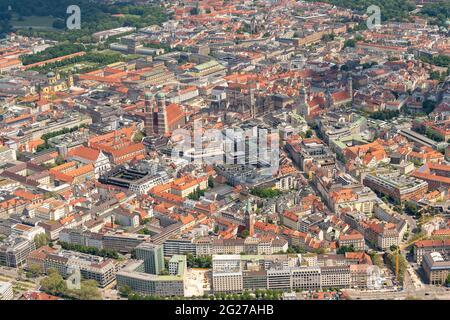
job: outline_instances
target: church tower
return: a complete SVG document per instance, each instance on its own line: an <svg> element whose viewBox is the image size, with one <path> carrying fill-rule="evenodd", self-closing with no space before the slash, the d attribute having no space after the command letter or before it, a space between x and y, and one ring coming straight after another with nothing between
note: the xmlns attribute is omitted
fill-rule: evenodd
<svg viewBox="0 0 450 320"><path fill-rule="evenodd" d="M256 116L256 104L254 90L251 86L249 89L249 97L250 111L251 117L253 120Z"/></svg>
<svg viewBox="0 0 450 320"><path fill-rule="evenodd" d="M254 15L251 20L250 25L251 33L253 34L257 33L257 23L256 18Z"/></svg>
<svg viewBox="0 0 450 320"><path fill-rule="evenodd" d="M166 102L164 93L161 92L156 95L158 111L157 113L158 125L158 133L159 135L163 135L169 132L168 121L166 106Z"/></svg>
<svg viewBox="0 0 450 320"><path fill-rule="evenodd" d="M144 129L146 136L151 136L154 132L154 124L153 122L154 118L153 113L154 115L154 98L152 93L148 92L146 93L145 94L145 106L144 115L145 113L144 120Z"/></svg>
<svg viewBox="0 0 450 320"><path fill-rule="evenodd" d="M297 114L304 116L309 116L310 112L310 108L308 103L307 94L304 86L303 85L300 91L297 109Z"/></svg>
<svg viewBox="0 0 450 320"><path fill-rule="evenodd" d="M325 98L326 106L327 108L331 108L333 105L334 104L332 94L331 96L331 91L328 89L327 89L325 94Z"/></svg>
<svg viewBox="0 0 450 320"><path fill-rule="evenodd" d="M73 76L71 72L69 72L67 78L67 87L70 88L74 86L74 80Z"/></svg>
<svg viewBox="0 0 450 320"><path fill-rule="evenodd" d="M349 75L348 80L348 89L350 98L353 99L353 84L352 77L353 76Z"/></svg>
<svg viewBox="0 0 450 320"><path fill-rule="evenodd" d="M250 200L247 200L247 202L245 212L245 216L244 214L246 227L249 233L249 236L252 237L254 236L254 226L256 218L256 216L251 207L251 205Z"/></svg>

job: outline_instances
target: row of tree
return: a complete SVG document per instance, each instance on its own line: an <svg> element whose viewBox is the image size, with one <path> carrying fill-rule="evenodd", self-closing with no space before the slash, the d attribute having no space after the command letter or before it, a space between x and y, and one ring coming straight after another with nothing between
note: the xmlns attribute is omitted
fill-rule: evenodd
<svg viewBox="0 0 450 320"><path fill-rule="evenodd" d="M200 197L204 196L205 192L205 190L201 190L200 187L197 187L193 192L188 195L188 198L192 200L198 201L200 198Z"/></svg>
<svg viewBox="0 0 450 320"><path fill-rule="evenodd" d="M44 143L36 147L36 152L39 152L50 148L51 147L48 142L48 140L54 137L65 134L77 131L78 130L83 127L87 127L85 125L82 125L71 128L64 128L60 130L47 133L41 136L41 139L44 140Z"/></svg>
<svg viewBox="0 0 450 320"><path fill-rule="evenodd" d="M65 42L55 46L49 47L42 51L34 54L23 55L19 57L24 65L27 65L63 56L75 53L86 50L85 46L81 44L76 44Z"/></svg>
<svg viewBox="0 0 450 320"><path fill-rule="evenodd" d="M68 250L76 251L79 252L98 256L115 259L118 259L119 257L118 253L116 251L109 249L100 249L95 247L85 246L77 244L71 244L66 242L60 241L59 242L59 243L63 249Z"/></svg>
<svg viewBox="0 0 450 320"><path fill-rule="evenodd" d="M196 297L192 297L189 299L198 299L221 300L253 300L257 299L272 300L280 300L282 296L282 291L273 290L257 289L253 294L249 291L245 291L241 293L236 293L232 294L224 293L206 294L206 293L202 296ZM125 297L129 300L164 300L169 298L157 295L143 295L132 291L132 289L128 286L121 286L119 289L120 294ZM184 297L170 297L171 300L178 299L178 298L185 299Z"/></svg>
<svg viewBox="0 0 450 320"><path fill-rule="evenodd" d="M417 132L426 136L432 140L437 141L435 142L440 142L444 141L444 137L439 133L430 128L423 125L419 125L421 126L414 127L413 130Z"/></svg>
<svg viewBox="0 0 450 320"><path fill-rule="evenodd" d="M119 53L108 53L92 51L84 55L71 58L60 61L58 61L41 66L31 68L31 70L37 71L41 73L47 73L56 69L75 64L81 64L84 62L88 63L93 64L86 67L79 68L74 72L80 73L84 73L92 71L104 66L121 61L127 60L126 56ZM61 74L68 73L66 72L61 72Z"/></svg>
<svg viewBox="0 0 450 320"><path fill-rule="evenodd" d="M399 116L399 114L400 114L398 110L384 110L382 111L377 111L371 114L370 113L370 118L380 120L389 120Z"/></svg>
<svg viewBox="0 0 450 320"><path fill-rule="evenodd" d="M282 192L276 189L270 188L264 188L256 187L252 189L251 189L250 193L261 198L273 198L278 196L282 194Z"/></svg>
<svg viewBox="0 0 450 320"><path fill-rule="evenodd" d="M306 249L300 246L296 245L291 245L293 246L289 246L287 250L287 253L294 253L299 254L306 253L307 251Z"/></svg>
<svg viewBox="0 0 450 320"><path fill-rule="evenodd" d="M349 245L351 246L341 246L336 250L337 254L345 254L347 252L354 252L355 250L353 245Z"/></svg>

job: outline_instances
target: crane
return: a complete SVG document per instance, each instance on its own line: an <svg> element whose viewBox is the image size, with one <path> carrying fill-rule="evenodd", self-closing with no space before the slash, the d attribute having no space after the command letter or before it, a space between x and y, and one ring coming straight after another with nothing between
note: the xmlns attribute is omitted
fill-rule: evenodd
<svg viewBox="0 0 450 320"><path fill-rule="evenodd" d="M401 250L402 250L411 245L421 240L426 237L426 235L422 235L422 236L415 240L409 242L400 246L399 245L395 251L396 255L395 260L395 273L397 281L399 281L399 257Z"/></svg>

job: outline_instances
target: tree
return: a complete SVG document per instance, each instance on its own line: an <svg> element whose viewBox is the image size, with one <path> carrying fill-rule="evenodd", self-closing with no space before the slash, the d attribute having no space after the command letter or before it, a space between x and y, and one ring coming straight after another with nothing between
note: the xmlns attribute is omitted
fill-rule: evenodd
<svg viewBox="0 0 450 320"><path fill-rule="evenodd" d="M193 15L198 15L199 13L199 9L197 7L193 7L190 11L190 14Z"/></svg>
<svg viewBox="0 0 450 320"><path fill-rule="evenodd" d="M316 248L318 249L314 249L313 252L317 254L324 254L326 252L325 248Z"/></svg>
<svg viewBox="0 0 450 320"><path fill-rule="evenodd" d="M79 299L82 300L101 300L102 298L100 291L98 290L97 283L95 280L87 280L81 282L81 286L79 290L77 290L76 295L77 293Z"/></svg>
<svg viewBox="0 0 450 320"><path fill-rule="evenodd" d="M416 204L412 202L408 201L405 204L404 212L409 215L416 216L416 218L419 214L419 210Z"/></svg>
<svg viewBox="0 0 450 320"><path fill-rule="evenodd" d="M169 271L167 269L163 269L160 271L160 275L170 275Z"/></svg>
<svg viewBox="0 0 450 320"><path fill-rule="evenodd" d="M347 161L345 157L341 152L337 152L336 155L336 159L344 164L346 164Z"/></svg>
<svg viewBox="0 0 450 320"><path fill-rule="evenodd" d="M354 251L354 246L352 245L348 246L342 246L338 248L337 253L340 254L345 254L347 252L354 252L355 250Z"/></svg>
<svg viewBox="0 0 450 320"><path fill-rule="evenodd" d="M303 248L299 246L295 245L288 247L287 253L306 253L307 251Z"/></svg>
<svg viewBox="0 0 450 320"><path fill-rule="evenodd" d="M437 142L441 142L444 141L444 136L436 131L422 124L421 124L417 126L413 126L413 130L428 137L429 138Z"/></svg>
<svg viewBox="0 0 450 320"><path fill-rule="evenodd" d="M205 191L200 189L200 187L196 187L198 188L193 191L193 192L188 195L188 198L196 201L200 199L200 197L204 196L205 192Z"/></svg>
<svg viewBox="0 0 450 320"><path fill-rule="evenodd" d="M34 243L35 241L36 248L40 248L40 247L48 245L50 241L49 237L46 233L42 233L37 235L34 237Z"/></svg>
<svg viewBox="0 0 450 320"><path fill-rule="evenodd" d="M192 254L188 254L187 257L187 266L191 268L211 268L212 264L212 257L210 256L197 256L197 257Z"/></svg>
<svg viewBox="0 0 450 320"><path fill-rule="evenodd" d="M305 137L307 138L311 138L313 134L313 131L310 129L308 129L305 133Z"/></svg>
<svg viewBox="0 0 450 320"><path fill-rule="evenodd" d="M241 235L243 239L244 238L247 238L249 235L249 231L248 230L244 230Z"/></svg>
<svg viewBox="0 0 450 320"><path fill-rule="evenodd" d="M133 137L133 142L138 143L140 143L144 137L145 135L140 131L139 131L135 133Z"/></svg>
<svg viewBox="0 0 450 320"><path fill-rule="evenodd" d="M42 268L39 264L31 264L27 266L28 271L26 274L26 276L30 278L34 278L39 276L43 274L44 272Z"/></svg>
<svg viewBox="0 0 450 320"><path fill-rule="evenodd" d="M119 258L117 251L110 249L99 249L96 247L85 246L77 244L71 244L63 241L59 241L59 243L63 249L76 251L89 254L115 259Z"/></svg>
<svg viewBox="0 0 450 320"><path fill-rule="evenodd" d="M428 3L424 5L420 12L420 13L429 17L432 18L432 23L444 27L448 26L447 25L447 21L450 17L450 4L446 1L439 1L441 2L432 3Z"/></svg>
<svg viewBox="0 0 450 320"><path fill-rule="evenodd" d="M214 188L214 180L212 176L209 176L208 179L208 187L210 188Z"/></svg>
<svg viewBox="0 0 450 320"><path fill-rule="evenodd" d="M344 48L349 47L355 47L356 43L357 42L353 39L349 39L345 41L344 44Z"/></svg>
<svg viewBox="0 0 450 320"><path fill-rule="evenodd" d="M332 34L324 34L321 39L322 41L326 42L331 41L335 39L335 34L331 33Z"/></svg>
<svg viewBox="0 0 450 320"><path fill-rule="evenodd" d="M446 283L445 281L446 285L446 286L450 286L450 275L449 273L446 279Z"/></svg>
<svg viewBox="0 0 450 320"><path fill-rule="evenodd" d="M382 111L377 111L371 114L370 117L371 118L381 120L389 120L393 118L398 117L400 113L396 110L384 110Z"/></svg>
<svg viewBox="0 0 450 320"><path fill-rule="evenodd" d="M278 196L281 195L282 192L276 189L268 188L263 188L255 187L249 192L253 195L257 196L261 198L273 198Z"/></svg>
<svg viewBox="0 0 450 320"><path fill-rule="evenodd" d="M382 259L379 254L378 254L375 252L371 253L369 253L369 254L374 265L378 266L379 268L383 268L384 266L383 260Z"/></svg>
<svg viewBox="0 0 450 320"><path fill-rule="evenodd" d="M52 26L53 28L60 29L64 29L66 26L66 24L64 20L60 19L56 19L53 23Z"/></svg>
<svg viewBox="0 0 450 320"><path fill-rule="evenodd" d="M56 269L51 268L47 271L48 275L46 278L42 279L40 283L41 287L41 290L51 295L62 296L66 295L67 291L67 285L65 281L61 275L60 275Z"/></svg>
<svg viewBox="0 0 450 320"><path fill-rule="evenodd" d="M403 282L405 271L406 273L408 263L407 262L404 256L399 252L394 252L396 253L389 253L387 257L389 264L389 265L395 272L396 264L396 258L398 255L399 267L398 272L399 272L398 276L399 282Z"/></svg>
<svg viewBox="0 0 450 320"><path fill-rule="evenodd" d="M60 165L64 163L64 158L60 155L58 155L55 159L55 163L56 165Z"/></svg>
<svg viewBox="0 0 450 320"><path fill-rule="evenodd" d="M140 230L137 232L138 234L151 235L151 232L148 228L144 227L144 228Z"/></svg>
<svg viewBox="0 0 450 320"><path fill-rule="evenodd" d="M128 285L124 285L119 287L119 294L124 297L128 297L132 292L132 290Z"/></svg>
<svg viewBox="0 0 450 320"><path fill-rule="evenodd" d="M425 100L424 100L422 104L422 107L425 113L430 114L434 109L436 105L436 102L431 100L427 100L429 99Z"/></svg>

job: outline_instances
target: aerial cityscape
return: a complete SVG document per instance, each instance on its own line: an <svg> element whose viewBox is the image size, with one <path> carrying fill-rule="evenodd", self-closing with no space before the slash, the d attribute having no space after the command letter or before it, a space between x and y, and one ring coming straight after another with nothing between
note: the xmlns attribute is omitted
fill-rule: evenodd
<svg viewBox="0 0 450 320"><path fill-rule="evenodd" d="M446 0L307 0L0 0L0 300L450 300L450 2Z"/></svg>

